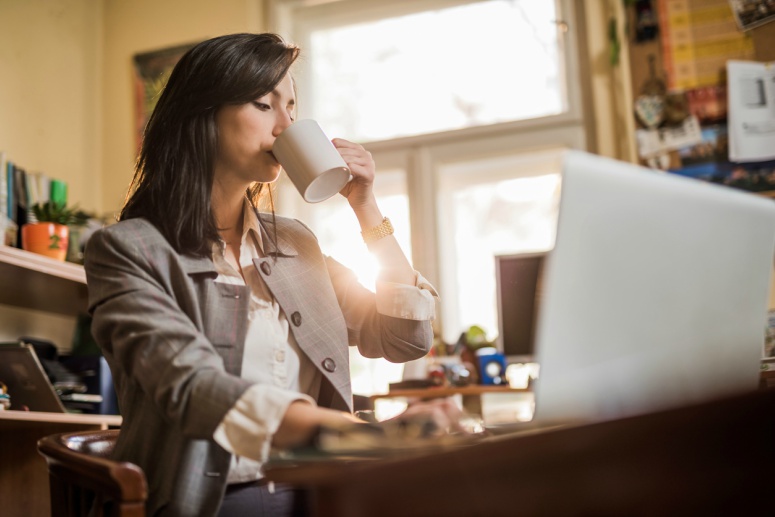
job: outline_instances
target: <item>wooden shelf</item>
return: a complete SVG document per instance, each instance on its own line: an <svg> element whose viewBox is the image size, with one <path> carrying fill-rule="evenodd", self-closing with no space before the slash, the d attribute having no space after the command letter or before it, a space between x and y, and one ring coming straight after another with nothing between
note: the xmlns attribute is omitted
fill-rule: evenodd
<svg viewBox="0 0 775 517"><path fill-rule="evenodd" d="M87 308L87 300L86 277L83 267L79 265L55 260L45 256L6 246L0 246L0 276L3 280L3 287L0 291L0 304L72 316L85 312Z"/></svg>
<svg viewBox="0 0 775 517"><path fill-rule="evenodd" d="M508 393L531 392L531 389L518 389L505 386L471 385L470 386L454 387L434 387L415 389L409 389L393 390L385 394L372 395L370 399L402 397L437 398L458 395L480 395L486 393Z"/></svg>
<svg viewBox="0 0 775 517"><path fill-rule="evenodd" d="M109 426L114 427L120 426L122 422L122 417L118 415L83 414L73 413L55 413L31 411L0 410L0 428L6 428L13 422L21 423L28 422L58 424L86 425L97 426L104 429Z"/></svg>

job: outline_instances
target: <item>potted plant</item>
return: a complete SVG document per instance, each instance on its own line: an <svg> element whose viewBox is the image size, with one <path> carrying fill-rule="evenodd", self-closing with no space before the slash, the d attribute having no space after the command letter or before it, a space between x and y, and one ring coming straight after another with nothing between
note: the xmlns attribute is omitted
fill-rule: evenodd
<svg viewBox="0 0 775 517"><path fill-rule="evenodd" d="M22 237L22 249L64 261L67 255L69 235L69 225L85 224L86 215L74 207L68 207L63 203L49 201L44 203L36 203L32 208L32 212L36 221L23 225L21 233Z"/></svg>

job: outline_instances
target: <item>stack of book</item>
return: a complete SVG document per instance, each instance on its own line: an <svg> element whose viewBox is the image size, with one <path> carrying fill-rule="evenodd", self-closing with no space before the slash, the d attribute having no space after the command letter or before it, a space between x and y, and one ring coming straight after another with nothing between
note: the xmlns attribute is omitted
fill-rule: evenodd
<svg viewBox="0 0 775 517"><path fill-rule="evenodd" d="M0 235L2 239L1 244L16 247L21 247L20 231L23 224L35 221L31 206L49 201L67 204L67 184L63 181L51 178L43 172L29 172L23 167L9 159L4 152L0 151Z"/></svg>

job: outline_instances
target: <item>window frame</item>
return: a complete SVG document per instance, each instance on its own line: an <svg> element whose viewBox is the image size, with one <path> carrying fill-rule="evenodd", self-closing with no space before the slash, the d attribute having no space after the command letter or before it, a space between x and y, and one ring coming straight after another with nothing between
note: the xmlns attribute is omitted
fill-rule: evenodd
<svg viewBox="0 0 775 517"><path fill-rule="evenodd" d="M406 172L409 203L413 266L438 288L443 300L445 286L441 284L441 241L439 233L438 180L440 169L449 164L565 147L572 149L588 150L591 144L586 133L581 66L581 21L573 0L554 0L561 18L557 21L565 67L564 82L566 111L560 114L383 140L361 142L372 154L379 168L403 168ZM318 25L334 26L338 24L480 2L485 0L270 0L266 5L268 26L286 38L300 45L303 53L307 40L298 37L293 25L302 26L312 19ZM437 332L444 324L440 312L435 322ZM281 196L279 208L295 202ZM302 73L298 85L301 92L305 86Z"/></svg>

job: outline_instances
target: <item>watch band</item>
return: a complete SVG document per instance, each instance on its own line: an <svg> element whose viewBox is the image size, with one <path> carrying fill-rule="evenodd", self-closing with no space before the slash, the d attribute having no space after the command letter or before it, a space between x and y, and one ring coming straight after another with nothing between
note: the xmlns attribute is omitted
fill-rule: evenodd
<svg viewBox="0 0 775 517"><path fill-rule="evenodd" d="M390 221L387 217L384 217L380 225L367 229L361 232L363 240L367 244L378 240L394 233L394 229Z"/></svg>

